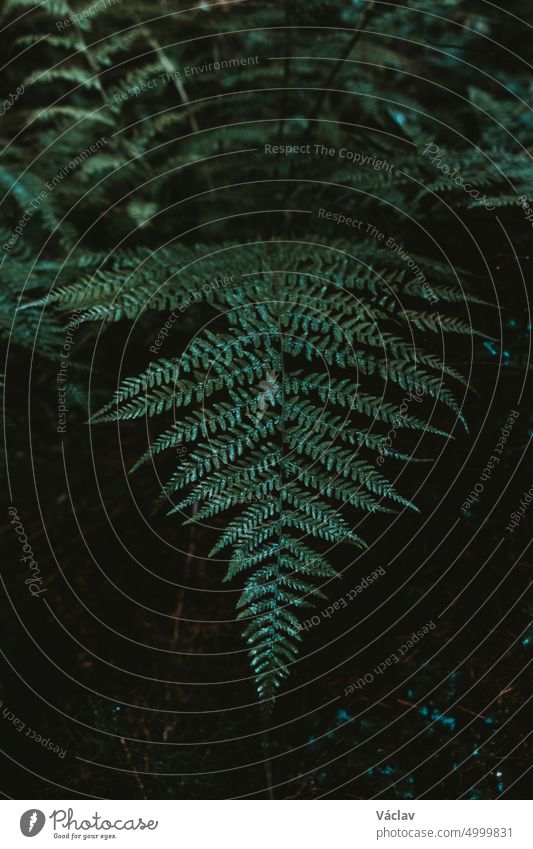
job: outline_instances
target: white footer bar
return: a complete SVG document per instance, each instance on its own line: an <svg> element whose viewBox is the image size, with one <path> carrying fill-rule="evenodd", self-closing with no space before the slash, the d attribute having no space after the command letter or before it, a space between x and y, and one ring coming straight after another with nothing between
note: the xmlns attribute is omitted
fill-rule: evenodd
<svg viewBox="0 0 533 849"><path fill-rule="evenodd" d="M351 801L195 801L173 800L60 801L9 801L0 802L1 845L7 847L28 846L28 838L35 838L34 847L73 845L170 848L183 847L198 849L268 849L295 846L304 849L366 849L370 847L408 847L412 849L456 849L496 847L503 849L532 849L530 801Z"/></svg>

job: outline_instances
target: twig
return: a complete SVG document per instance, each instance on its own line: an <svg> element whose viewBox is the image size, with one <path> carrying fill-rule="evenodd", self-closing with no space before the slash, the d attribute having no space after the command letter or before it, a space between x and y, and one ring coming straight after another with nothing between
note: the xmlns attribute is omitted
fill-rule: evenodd
<svg viewBox="0 0 533 849"><path fill-rule="evenodd" d="M361 20L360 25L348 43L341 57L332 69L329 76L321 90L311 117L314 119L318 118L325 99L334 81L344 62L351 53L363 33L366 26L375 12L375 7L374 0L370 0L369 5L363 14Z"/></svg>
<svg viewBox="0 0 533 849"><path fill-rule="evenodd" d="M172 650L175 650L179 634L180 620L185 594L183 586L179 593L177 603L173 615L175 618L171 646ZM195 526L191 527L190 542L184 567L183 579L184 581L189 573L189 568L195 558L196 545L195 540ZM195 502L192 508L192 517L198 512L199 503Z"/></svg>

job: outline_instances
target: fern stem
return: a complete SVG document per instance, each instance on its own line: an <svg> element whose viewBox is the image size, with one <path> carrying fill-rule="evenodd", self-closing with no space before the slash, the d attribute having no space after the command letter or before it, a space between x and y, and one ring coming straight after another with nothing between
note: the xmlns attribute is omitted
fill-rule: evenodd
<svg viewBox="0 0 533 849"><path fill-rule="evenodd" d="M76 20L76 17L70 5L67 2L66 7L69 11L70 18L73 22L73 28L76 33L84 55L91 70L94 74L95 79L98 90L106 107L108 104L108 100L100 79L100 72L97 64L94 60L87 46L82 30Z"/></svg>
<svg viewBox="0 0 533 849"><path fill-rule="evenodd" d="M281 411L280 434L280 447L279 460L280 464L279 481L278 512L279 516L278 539L278 543L276 553L276 570L275 575L276 595L275 599L276 603L275 611L278 612L279 608L278 606L280 566L280 554L283 536L283 524L282 520L283 512L284 477L285 420L285 376L286 378L284 355L282 318L283 310L282 294L278 272L275 276L274 288L274 292L277 303L277 322L279 334L279 346L280 368L281 372L280 379L280 399Z"/></svg>
<svg viewBox="0 0 533 849"><path fill-rule="evenodd" d="M316 102L315 107L311 115L312 119L318 119L325 99L331 87L345 60L349 57L369 22L375 11L375 7L374 0L370 0L369 5L362 15L360 25L348 43L343 53L338 61L333 67L325 83L320 92ZM310 129L311 134L315 125L313 124Z"/></svg>
<svg viewBox="0 0 533 849"><path fill-rule="evenodd" d="M284 129L288 111L288 90L290 75L291 57L290 52L291 48L290 41L291 29L290 6L290 0L285 0L284 6L285 10L285 23L286 27L285 34L285 53L283 71L283 88L281 110L280 119L278 127L278 137L281 142L284 134Z"/></svg>
<svg viewBox="0 0 533 849"><path fill-rule="evenodd" d="M147 41L161 61L161 64L165 71L172 76L177 91L184 106L186 107L191 103L184 86L180 78L176 78L176 68L165 52L163 47L155 36L154 36L147 31ZM188 117L193 131L196 136L200 131L200 127L194 113L188 111ZM205 171L206 181L210 190L214 190L214 186L208 165L205 165Z"/></svg>
<svg viewBox="0 0 533 849"><path fill-rule="evenodd" d="M271 754L271 749L269 731L269 725L270 715L269 708L264 702L261 706L261 714L264 726L262 742L262 747L264 754L263 764L264 768L266 783L266 790L271 801L275 799L273 788L274 781L273 776Z"/></svg>

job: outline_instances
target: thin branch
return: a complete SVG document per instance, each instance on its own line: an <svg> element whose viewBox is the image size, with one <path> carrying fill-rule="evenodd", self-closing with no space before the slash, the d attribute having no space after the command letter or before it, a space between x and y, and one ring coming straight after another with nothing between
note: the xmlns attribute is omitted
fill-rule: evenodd
<svg viewBox="0 0 533 849"><path fill-rule="evenodd" d="M331 71L328 78L321 90L313 111L311 117L313 119L317 119L321 111L326 97L332 85L344 62L352 52L364 31L371 18L375 12L375 5L374 0L370 0L369 4L362 16L360 25L348 43L342 55Z"/></svg>

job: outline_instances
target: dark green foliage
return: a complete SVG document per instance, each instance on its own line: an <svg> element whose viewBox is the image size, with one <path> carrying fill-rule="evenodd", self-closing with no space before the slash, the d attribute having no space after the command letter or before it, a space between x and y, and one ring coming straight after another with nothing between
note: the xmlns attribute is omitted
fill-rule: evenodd
<svg viewBox="0 0 533 849"><path fill-rule="evenodd" d="M225 245L214 267L219 278L241 266L253 269L251 279L217 287L207 295L210 307L224 318L218 331L203 330L179 356L154 362L142 375L124 381L109 404L92 417L92 423L155 416L171 411L175 422L157 437L135 468L162 453L186 444L188 453L163 489L173 514L193 512L195 522L233 511L211 555L231 546L232 552L225 580L245 581L238 605L261 698L271 698L295 661L303 618L314 597L324 597L322 587L335 576L335 547L346 542L362 549L365 545L358 527L365 513L415 506L379 470L385 458L409 461L410 457L386 441L390 427L446 436L442 427L433 424L434 402L440 402L461 419L460 405L448 384L462 378L437 355L412 344L409 327L437 333L468 333L468 325L442 314L431 313L410 275L387 266L387 255L368 250L377 267L351 259L349 243L321 249L317 237L289 246L282 242L253 246L250 252L238 245ZM171 310L195 287L202 266L189 273L190 257L182 253L183 268L174 274L170 254L165 284L158 283L157 274L143 285L144 273L126 279L127 292L120 287L120 273L98 277L93 285L77 284L54 293L54 302L83 309L85 319L117 317L148 308ZM422 411L404 413L399 404L416 396ZM454 303L459 293L451 287L440 289L440 301ZM207 246L196 249L200 256L208 253Z"/></svg>
<svg viewBox="0 0 533 849"><path fill-rule="evenodd" d="M15 342L51 357L60 350L65 316L77 309L86 334L122 319L144 319L154 332L183 307L199 332L190 343L169 341L163 357L122 382L111 401L92 416L92 423L168 416L135 468L183 445L190 446L162 491L169 512L199 521L225 515L213 555L232 549L226 578L243 584L238 606L261 699L271 699L296 659L306 612L335 576L338 547L347 543L362 551L369 533L359 527L376 513L416 507L390 480L392 464L430 457L437 437L447 438L466 424L462 411L466 380L446 352L451 335L475 336L470 310L485 304L467 275L454 270L431 231L451 210L476 226L485 221L487 203L522 221L517 195L533 195L533 178L525 148L530 130L520 108L532 85L525 71L472 83L468 70L502 17L495 8L472 16L459 1L410 5L313 2L220 4L208 14L199 6L122 2L64 28L57 25L83 8L60 0L36 6L31 0L10 0L1 11L14 36L5 46L7 58L31 48L23 98L7 113L1 139L0 185L5 192L2 236L4 245L36 197L45 193L12 250L4 251L1 332ZM310 145L310 155L269 156L266 145ZM201 68L242 56L247 62L220 75ZM377 228L381 238L339 222L339 213ZM442 99L448 122L433 121L435 91ZM449 176L454 170L479 191L475 198ZM340 153L341 149L367 158L359 167ZM430 146L443 150L439 165L423 151ZM503 104L500 96L512 85L515 98ZM336 149L336 155L315 152L315 145ZM337 214L325 222L320 209ZM406 431L392 441L390 429Z"/></svg>

